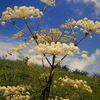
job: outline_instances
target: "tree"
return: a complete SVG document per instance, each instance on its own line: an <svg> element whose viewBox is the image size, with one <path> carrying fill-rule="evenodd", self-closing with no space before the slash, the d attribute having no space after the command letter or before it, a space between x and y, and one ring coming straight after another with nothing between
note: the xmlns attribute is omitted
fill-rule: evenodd
<svg viewBox="0 0 100 100"><path fill-rule="evenodd" d="M77 21L73 19L68 19L65 23L65 24L60 25L60 28L54 28L47 30L38 30L38 28L40 24L42 16L44 16L45 8L46 10L47 6L55 6L55 0L40 0L45 3L46 3L46 6L41 11L38 9L34 7L28 7L24 6L20 7L14 6L14 8L7 7L6 12L5 10L2 14L1 21L1 25L5 26L4 25L9 22L19 30L19 32L18 33L13 35L13 38L18 38L25 42L13 48L10 48L10 54L11 52L15 53L19 53L23 58L24 60L25 58L27 62L27 65L33 69L40 84L42 89L42 93L43 97L42 100L46 100L49 99L50 90L55 70L57 69L59 64L67 57L69 56L80 55L80 57L82 57L86 59L88 59L87 53L89 52L85 51L81 51L78 47L78 44L94 31L94 32L99 33L100 33L100 22L96 21L95 23L93 20L90 20L87 18L82 19ZM51 69L48 80L46 80L45 85L46 86L43 86L37 74L34 69L33 65L34 61L32 58L28 58L27 60L22 53L21 50L25 48L26 47L30 48L29 49L28 53L31 54L36 54L36 59L42 61L42 66L44 67L45 64L44 59L47 61ZM12 19L16 19L17 18L21 18L25 23L30 33L30 34L27 33L20 29ZM34 18L39 18L39 20L36 31L33 32L30 27L28 23L27 19L36 19ZM84 34L78 41L75 36L79 34L81 32L85 33ZM74 82L74 87L78 88L78 85L75 83L77 80ZM28 37L27 40L22 37L25 35ZM50 56L52 59L51 61L49 58ZM69 81L69 77L64 79L68 79ZM33 45L35 46L33 50ZM79 30L78 31L78 32L75 31ZM92 36L89 37L92 38ZM44 72L45 74L45 69ZM30 42L27 42L28 41Z"/></svg>

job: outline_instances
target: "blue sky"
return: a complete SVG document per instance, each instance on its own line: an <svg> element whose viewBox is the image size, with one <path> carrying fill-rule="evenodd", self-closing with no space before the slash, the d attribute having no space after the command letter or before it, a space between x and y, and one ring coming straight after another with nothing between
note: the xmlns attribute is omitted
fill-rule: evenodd
<svg viewBox="0 0 100 100"><path fill-rule="evenodd" d="M79 20L84 18L85 17L89 18L90 20L99 21L100 21L100 1L96 0L56 0L56 6L48 6L45 12L43 17L39 28L42 29L46 29L48 30L50 28L59 28L60 25L64 23L65 23L66 20L73 18L76 20ZM91 75L94 71L94 73L100 73L99 71L100 71L100 34L92 33L93 39L89 39L89 37L88 37L84 40L78 45L81 50L85 50L89 52L89 57L91 58L87 61L86 61L82 59L77 58L72 58L70 57L65 59L63 63L67 65L73 70L77 68L81 70L85 70L89 72ZM20 42L17 40L12 40L11 36L19 31L13 27L10 23L7 23L5 27L0 26L0 56L1 56L11 47L17 46L16 45ZM15 6L33 6L42 10L45 5L44 3L40 2L40 0L0 0L0 16L1 16L3 11L5 11L6 7L9 6L12 8ZM37 28L35 27L38 20L39 19L35 19L30 21L29 22L33 31ZM16 21L20 28L24 29L27 32L26 28L22 21L20 20L18 20ZM18 56L15 56L15 60L17 57ZM81 33L79 34L83 35L83 33Z"/></svg>

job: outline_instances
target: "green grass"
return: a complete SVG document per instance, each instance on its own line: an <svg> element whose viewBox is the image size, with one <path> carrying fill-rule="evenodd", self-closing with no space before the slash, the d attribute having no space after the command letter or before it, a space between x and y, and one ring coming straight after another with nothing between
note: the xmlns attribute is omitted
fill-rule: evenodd
<svg viewBox="0 0 100 100"><path fill-rule="evenodd" d="M0 63L0 86L15 86L23 84L24 85L28 85L32 86L33 92L31 92L32 99L30 100L41 100L42 97L41 92L41 88L40 83L39 83L37 78L33 69L29 68L29 66L27 66L24 62L20 61L17 61L3 60L1 58ZM69 99L72 95L74 98L70 99L73 100L100 100L100 79L91 77L89 77L82 75L71 73L63 69L59 68L60 69L56 69L53 80L53 83L56 79L57 80L57 82L59 77L63 77L67 76L72 79L81 79L88 82L86 83L92 88L93 92L94 93L90 94L86 91L83 91L77 90L78 95L75 94L77 96L79 96L75 98L72 94L74 94L74 92L72 92L75 91L73 88L71 92L70 91L69 93L70 89L69 87L62 87L60 86L60 82L59 82L55 84L59 87L55 88L57 89L53 88L53 86L54 82L52 85L50 97L53 98L57 95L60 97L66 97L66 94ZM43 67L36 65L33 66L33 67L35 70L41 81L43 85L45 85L45 81L43 77L42 76L42 75L44 71ZM46 67L45 70L47 74L48 72L49 74L50 68ZM1 96L0 96L0 100L6 100Z"/></svg>

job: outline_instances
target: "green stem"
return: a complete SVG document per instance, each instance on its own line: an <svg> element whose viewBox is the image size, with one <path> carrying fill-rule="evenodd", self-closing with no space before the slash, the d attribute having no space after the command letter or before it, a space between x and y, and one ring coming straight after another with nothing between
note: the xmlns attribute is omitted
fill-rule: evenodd
<svg viewBox="0 0 100 100"><path fill-rule="evenodd" d="M18 51L18 52L23 58L24 59L26 58Z"/></svg>
<svg viewBox="0 0 100 100"><path fill-rule="evenodd" d="M40 79L37 74L37 73L34 68L34 66L33 66L29 68L33 69L34 72L40 84L41 88L43 88L43 86Z"/></svg>
<svg viewBox="0 0 100 100"><path fill-rule="evenodd" d="M31 69L32 68L40 84L41 88L43 87L39 77L38 77L37 73L32 65ZM25 58L19 51L18 53L25 59Z"/></svg>

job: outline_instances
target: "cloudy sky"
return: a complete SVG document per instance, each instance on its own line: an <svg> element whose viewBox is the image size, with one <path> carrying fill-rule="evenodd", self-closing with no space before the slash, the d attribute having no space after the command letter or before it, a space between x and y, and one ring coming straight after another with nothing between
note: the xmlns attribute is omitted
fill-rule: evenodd
<svg viewBox="0 0 100 100"><path fill-rule="evenodd" d="M76 20L79 20L84 18L85 17L86 17L91 20L98 21L100 21L100 0L56 0L56 6L48 6L41 21L40 26L39 28L48 30L50 28L57 28L67 20L72 18ZM73 70L77 69L78 68L80 70L85 70L89 72L91 74L95 73L99 73L100 74L100 38L100 34L93 33L92 36L94 37L91 39L88 37L84 40L78 45L81 50L85 50L89 52L89 60L79 59L81 58L75 57L69 57L64 60L63 65L68 65L69 68ZM16 39L14 40L12 40L11 36L19 31L13 26L9 23L7 23L5 27L1 26L0 27L0 56L3 56L10 47L13 47L17 45L20 41ZM0 16L1 16L3 11L5 11L6 7L9 6L12 8L14 7L12 6L33 6L42 10L45 5L44 3L40 2L40 0L0 0ZM24 23L20 20L20 19L16 21L18 26L22 29L28 32ZM38 19L33 20L29 21L30 26L33 31L37 28L35 27L38 20ZM18 56L14 56L13 59L16 59L17 57ZM84 33L79 33L82 34Z"/></svg>

